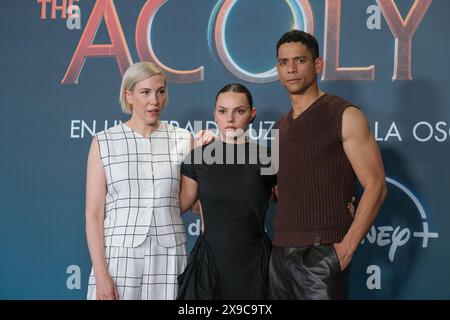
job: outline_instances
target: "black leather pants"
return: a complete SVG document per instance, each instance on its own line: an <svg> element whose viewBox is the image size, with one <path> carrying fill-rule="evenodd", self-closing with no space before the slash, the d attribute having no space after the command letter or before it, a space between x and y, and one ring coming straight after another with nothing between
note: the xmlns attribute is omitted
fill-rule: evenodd
<svg viewBox="0 0 450 320"><path fill-rule="evenodd" d="M313 300L348 299L348 286L350 270L350 265L342 272L333 244L323 244L319 245L287 248L273 246L269 270L269 281L271 298L275 300Z"/></svg>

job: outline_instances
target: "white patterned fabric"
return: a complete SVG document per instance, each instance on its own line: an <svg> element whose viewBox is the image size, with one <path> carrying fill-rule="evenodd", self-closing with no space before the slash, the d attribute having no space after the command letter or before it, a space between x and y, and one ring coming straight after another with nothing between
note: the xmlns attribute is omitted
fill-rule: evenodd
<svg viewBox="0 0 450 320"><path fill-rule="evenodd" d="M106 248L108 271L117 287L120 300L173 300L176 298L178 287L177 277L184 269L186 265L186 253L185 244L181 244L171 248L161 247L153 237L148 236L142 245L136 248L114 247ZM87 298L91 301L96 299L95 277L92 269L89 279Z"/></svg>
<svg viewBox="0 0 450 320"><path fill-rule="evenodd" d="M179 203L180 166L185 157L190 151L191 134L184 129L176 128L166 123L161 123L160 127L147 138L140 135L124 124L120 124L97 134L102 162L104 166L107 182L107 194L106 198L104 228L106 246L136 247L143 243L148 233L154 236L160 245L166 247L173 247L186 241L185 228L180 216Z"/></svg>
<svg viewBox="0 0 450 320"><path fill-rule="evenodd" d="M179 207L180 167L183 160L190 151L191 136L188 131L174 127L166 123L161 123L158 129L147 138L140 135L123 123L96 134L99 145L100 156L105 171L107 186L104 226L105 255L109 273L118 288L120 299L175 299L178 287L177 276L182 273L186 264L186 234ZM88 289L88 299L96 299L95 276L92 269Z"/></svg>

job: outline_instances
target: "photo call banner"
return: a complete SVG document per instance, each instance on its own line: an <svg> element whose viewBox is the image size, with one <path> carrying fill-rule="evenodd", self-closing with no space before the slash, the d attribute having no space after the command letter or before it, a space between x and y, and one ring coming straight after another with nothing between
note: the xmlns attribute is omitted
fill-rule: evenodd
<svg viewBox="0 0 450 320"><path fill-rule="evenodd" d="M375 221L353 258L350 297L354 299L450 299L450 169L450 79L448 75L450 70L450 1L444 0L146 0L1 0L0 5L0 99L1 103L0 204L0 240L2 255L0 266L0 299L85 299L91 264L85 234L85 191L87 154L94 134L128 119L128 115L121 113L119 91L123 74L131 64L141 61L152 61L161 67L168 79L169 102L161 119L191 132L217 129L213 118L215 95L226 83L239 82L249 87L259 114L251 125L253 140L270 139L266 134L290 107L288 95L279 82L276 70L276 44L281 35L294 28L315 34L326 64L318 83L323 91L340 96L362 109L369 121L369 125L381 151L385 167L388 195ZM183 217L188 237L187 250L191 250L200 231L200 216L188 211ZM276 202L269 207L266 225L268 233L272 237Z"/></svg>

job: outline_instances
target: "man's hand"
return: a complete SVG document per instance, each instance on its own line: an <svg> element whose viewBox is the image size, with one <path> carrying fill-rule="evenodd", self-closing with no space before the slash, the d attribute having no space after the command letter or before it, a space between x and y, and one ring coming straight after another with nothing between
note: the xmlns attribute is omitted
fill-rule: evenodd
<svg viewBox="0 0 450 320"><path fill-rule="evenodd" d="M338 258L341 269L341 271L345 270L351 261L353 256L353 250L349 247L344 244L346 243L341 242L339 243L335 243L333 244Z"/></svg>

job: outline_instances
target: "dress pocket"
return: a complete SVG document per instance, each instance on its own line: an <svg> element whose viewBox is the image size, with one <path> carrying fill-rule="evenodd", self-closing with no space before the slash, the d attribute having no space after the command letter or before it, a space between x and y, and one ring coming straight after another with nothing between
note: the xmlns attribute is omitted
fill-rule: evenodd
<svg viewBox="0 0 450 320"><path fill-rule="evenodd" d="M216 267L212 253L202 233L198 238L194 247L188 259L187 265L183 273L178 276L179 289L178 292L177 300L215 300L217 282L218 276Z"/></svg>

